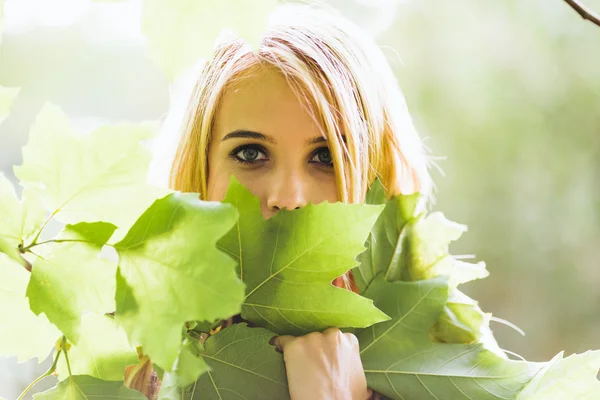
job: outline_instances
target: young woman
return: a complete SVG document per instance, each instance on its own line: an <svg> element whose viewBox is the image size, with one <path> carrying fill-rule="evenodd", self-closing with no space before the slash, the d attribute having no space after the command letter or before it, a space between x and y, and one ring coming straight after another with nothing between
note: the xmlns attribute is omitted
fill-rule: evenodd
<svg viewBox="0 0 600 400"><path fill-rule="evenodd" d="M363 202L370 184L378 177L389 195L420 192L427 197L432 189L424 147L414 128L402 94L386 58L376 43L357 27L334 11L322 6L287 4L279 7L273 14L256 53L241 39L232 34L223 35L217 41L212 57L203 64L184 112L185 120L179 130L181 134L171 168L170 188L187 192L198 192L204 200L223 200L232 174L259 198L263 215L267 219L283 208L292 209L323 201L357 203ZM300 337L280 336L274 342L284 355L291 399L366 399L375 395L367 387L356 337L334 328ZM333 281L335 285L355 291L352 274L348 274Z"/></svg>

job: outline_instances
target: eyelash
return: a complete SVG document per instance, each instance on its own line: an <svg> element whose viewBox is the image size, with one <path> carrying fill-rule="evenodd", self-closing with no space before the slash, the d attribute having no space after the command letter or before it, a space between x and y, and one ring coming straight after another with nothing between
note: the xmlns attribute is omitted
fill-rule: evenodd
<svg viewBox="0 0 600 400"><path fill-rule="evenodd" d="M254 149L266 156L266 150L260 146L256 145L243 145L236 148L229 153L229 156L236 162L241 164L250 165L254 165L267 160L261 160L251 161L245 160L237 156L237 154L246 149ZM313 152L310 158L311 160L320 152L324 150L330 150L326 147L320 147ZM308 161L314 163L327 168L333 168L333 162L326 164L319 162Z"/></svg>

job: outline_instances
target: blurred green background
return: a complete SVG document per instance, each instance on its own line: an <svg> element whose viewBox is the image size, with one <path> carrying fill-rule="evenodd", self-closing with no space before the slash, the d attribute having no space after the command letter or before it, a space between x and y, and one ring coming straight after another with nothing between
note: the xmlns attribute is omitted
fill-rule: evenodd
<svg viewBox="0 0 600 400"><path fill-rule="evenodd" d="M582 19L562 0L458 0L370 1L329 0L335 6L379 41L398 76L416 125L434 155L446 157L437 161L445 176L432 170L438 189L435 210L442 210L449 219L469 225L469 231L451 249L454 254L474 254L489 265L490 278L465 285L464 291L479 301L483 310L514 323L527 332L526 338L496 322L491 325L501 346L534 361L548 360L561 350L571 353L600 348L600 135L600 28ZM70 115L79 129L85 131L105 122L155 120L164 116L169 107L169 86L166 78L151 59L139 25L140 1L96 2L81 0L5 0L5 30L0 48L0 86L23 87L8 118L0 126L0 170L13 180L12 165L21 163L20 148L26 143L31 123L46 100L59 105ZM26 384L49 367L51 362L16 364L14 359L0 359L0 396L14 399ZM585 4L600 14L600 0L585 0ZM55 385L51 379L38 390Z"/></svg>

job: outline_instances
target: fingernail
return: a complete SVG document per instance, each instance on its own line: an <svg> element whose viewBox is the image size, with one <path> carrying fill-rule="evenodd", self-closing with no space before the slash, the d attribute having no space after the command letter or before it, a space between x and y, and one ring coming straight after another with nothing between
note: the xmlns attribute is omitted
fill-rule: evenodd
<svg viewBox="0 0 600 400"><path fill-rule="evenodd" d="M271 345L275 345L275 340L277 337L278 336L274 336L269 340L269 344Z"/></svg>

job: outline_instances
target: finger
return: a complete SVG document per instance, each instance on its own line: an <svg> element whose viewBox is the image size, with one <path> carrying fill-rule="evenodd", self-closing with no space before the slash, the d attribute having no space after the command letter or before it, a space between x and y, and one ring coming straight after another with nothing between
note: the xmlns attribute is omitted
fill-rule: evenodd
<svg viewBox="0 0 600 400"><path fill-rule="evenodd" d="M353 348L359 348L359 342L356 336L352 333L346 332L348 333L344 333L344 336L348 339L350 343Z"/></svg>
<svg viewBox="0 0 600 400"><path fill-rule="evenodd" d="M332 335L334 336L339 334L340 333L341 333L340 329L336 327L330 327L323 331L324 336L325 335Z"/></svg>
<svg viewBox="0 0 600 400"><path fill-rule="evenodd" d="M273 342L279 351L284 351L286 347L287 346L294 341L298 339L297 338L293 336L289 335L281 335L283 336L278 336L274 338Z"/></svg>

